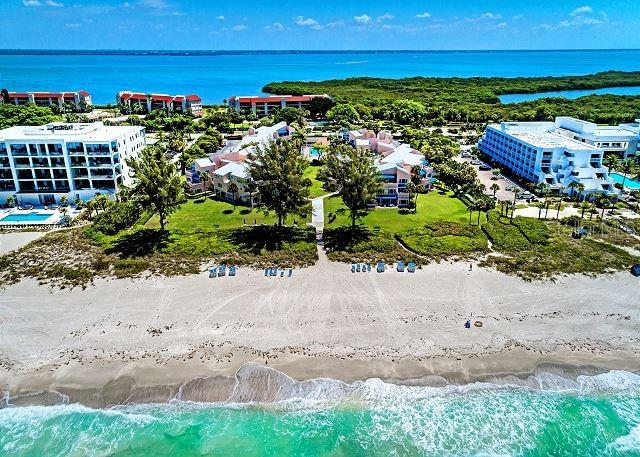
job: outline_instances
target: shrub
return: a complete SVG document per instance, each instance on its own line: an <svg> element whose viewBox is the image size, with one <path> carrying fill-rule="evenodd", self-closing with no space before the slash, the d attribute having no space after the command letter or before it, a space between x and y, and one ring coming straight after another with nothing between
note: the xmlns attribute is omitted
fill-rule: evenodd
<svg viewBox="0 0 640 457"><path fill-rule="evenodd" d="M549 231L547 225L543 221L538 219L518 216L511 221L532 244L547 244L549 236Z"/></svg>
<svg viewBox="0 0 640 457"><path fill-rule="evenodd" d="M523 234L518 227L512 224L510 219L500 218L497 212L494 211L488 222L483 225L482 229L492 243L495 250L509 252L526 250L531 247L531 243Z"/></svg>
<svg viewBox="0 0 640 457"><path fill-rule="evenodd" d="M107 209L99 214L94 218L93 229L101 232L107 235L114 235L123 230L131 227L137 222L141 215L141 208L137 203L130 201L124 202L115 202L110 204Z"/></svg>
<svg viewBox="0 0 640 457"><path fill-rule="evenodd" d="M397 235L398 239L409 249L421 255L428 256L434 258L443 258L451 256L465 256L473 253L486 251L488 245L486 236L479 227L459 224L448 222L444 222L425 226L426 227L413 229Z"/></svg>

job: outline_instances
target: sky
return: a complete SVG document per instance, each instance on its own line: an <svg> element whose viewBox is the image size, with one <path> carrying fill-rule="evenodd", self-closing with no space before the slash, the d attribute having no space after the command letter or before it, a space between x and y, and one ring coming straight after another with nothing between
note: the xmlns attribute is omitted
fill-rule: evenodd
<svg viewBox="0 0 640 457"><path fill-rule="evenodd" d="M470 1L368 0L321 0L312 2L297 0L127 0L0 0L0 49L127 49L184 50L422 50L475 49L575 49L640 48L640 0L550 0L522 1L482 0Z"/></svg>

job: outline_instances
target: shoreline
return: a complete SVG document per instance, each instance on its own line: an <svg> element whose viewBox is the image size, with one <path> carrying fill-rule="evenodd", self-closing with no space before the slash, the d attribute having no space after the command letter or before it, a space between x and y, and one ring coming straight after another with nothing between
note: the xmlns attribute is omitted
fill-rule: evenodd
<svg viewBox="0 0 640 457"><path fill-rule="evenodd" d="M468 269L468 262L430 264L415 273L352 274L346 264L320 262L315 266L296 271L292 278L265 278L260 271L241 269L237 276L211 279L205 274L167 278L100 280L84 290L48 289L29 279L0 291L0 392L57 391L82 404L95 407L132 402L141 403L171 400L181 385L203 377L216 379L193 388L193 398L210 401L227 401L239 368L252 361L302 381L323 378L350 383L375 377L394 384L440 386L498 379L525 379L538 370L548 369L568 377L622 370L638 373L640 365L640 305L637 301L638 281L624 273L596 277L570 276L551 281L528 282L485 268ZM271 398L255 383L250 390L257 400ZM465 319L482 320L484 327L465 329Z"/></svg>
<svg viewBox="0 0 640 457"><path fill-rule="evenodd" d="M535 356L525 349L516 348L482 357L464 358L455 361L440 359L418 362L414 360L396 363L380 360L361 360L338 363L325 359L321 361L306 359L275 361L269 367L254 361L245 362L237 370L233 364L225 369L207 369L195 364L184 364L159 369L152 364L110 364L89 368L70 365L67 369L52 376L42 373L34 373L13 378L7 386L6 379L0 385L0 407L51 406L65 404L78 404L95 409L130 404L164 404L176 401L225 404L230 403L273 403L301 397L309 393L309 384L317 389L324 384L343 390L348 390L365 381L373 379L400 386L442 388L448 386L464 386L476 383L488 383L498 386L520 387L544 390L553 386L543 384L537 376L552 375L556 383L575 383L579 376L595 376L618 370L639 375L638 354L617 351L594 358L591 352L564 352Z"/></svg>

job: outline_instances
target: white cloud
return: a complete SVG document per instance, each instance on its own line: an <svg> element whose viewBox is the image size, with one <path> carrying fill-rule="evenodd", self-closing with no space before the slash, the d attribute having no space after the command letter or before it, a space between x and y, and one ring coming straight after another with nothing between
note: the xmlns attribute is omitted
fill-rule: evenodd
<svg viewBox="0 0 640 457"><path fill-rule="evenodd" d="M423 12L423 13L418 14L417 13L416 18L430 18L431 16L431 14L427 12Z"/></svg>
<svg viewBox="0 0 640 457"><path fill-rule="evenodd" d="M83 26L79 23L66 23L65 26L66 28L77 29L77 28L81 28Z"/></svg>
<svg viewBox="0 0 640 457"><path fill-rule="evenodd" d="M582 6L573 10L570 14L572 17L584 15L585 14L589 14L593 12L593 9L589 6Z"/></svg>
<svg viewBox="0 0 640 457"><path fill-rule="evenodd" d="M502 22L498 24L497 23L496 28L500 29L504 29L508 27L508 23L506 22Z"/></svg>
<svg viewBox="0 0 640 457"><path fill-rule="evenodd" d="M23 0L22 2L24 6L31 7L36 6L40 6L41 4L39 0Z"/></svg>
<svg viewBox="0 0 640 457"><path fill-rule="evenodd" d="M239 24L231 28L230 30L236 32L240 32L245 31L249 28L247 26L243 24Z"/></svg>
<svg viewBox="0 0 640 457"><path fill-rule="evenodd" d="M138 0L137 4L138 4L142 6L154 9L165 9L169 7L169 6L165 0Z"/></svg>
<svg viewBox="0 0 640 457"><path fill-rule="evenodd" d="M367 24L371 22L371 18L370 16L366 14L362 14L362 15L354 17L355 22L359 24Z"/></svg>
<svg viewBox="0 0 640 457"><path fill-rule="evenodd" d="M217 17L218 20L223 21L225 20L225 16L221 15Z"/></svg>
<svg viewBox="0 0 640 457"><path fill-rule="evenodd" d="M480 18L485 19L489 19L491 20L496 19L500 19L502 18L501 14L495 14L490 12L486 12L481 15Z"/></svg>
<svg viewBox="0 0 640 457"><path fill-rule="evenodd" d="M267 29L278 31L284 31L285 28L284 28L283 24L282 24L278 22L272 24L269 26L264 27Z"/></svg>
<svg viewBox="0 0 640 457"><path fill-rule="evenodd" d="M520 20L524 18L524 15L520 14L516 15L511 18L514 20Z"/></svg>
<svg viewBox="0 0 640 457"><path fill-rule="evenodd" d="M599 17L589 16L585 16L585 14L590 14L594 11L588 6L583 6L572 11L569 15L569 19L565 19L554 25L545 23L538 26L538 28L545 30L552 30L586 26L597 27L609 23L609 19L607 14L604 10L599 12Z"/></svg>
<svg viewBox="0 0 640 457"><path fill-rule="evenodd" d="M131 6L129 2L126 2L122 5L126 8L129 8Z"/></svg>
<svg viewBox="0 0 640 457"><path fill-rule="evenodd" d="M59 2L56 2L52 0L46 0L45 3L47 6L56 7L64 7L64 4Z"/></svg>
<svg viewBox="0 0 640 457"><path fill-rule="evenodd" d="M382 15L377 17L376 22L380 23L385 21L394 19L395 16L389 13L386 13Z"/></svg>
<svg viewBox="0 0 640 457"><path fill-rule="evenodd" d="M345 25L345 21L343 20L336 20L338 21L333 21L326 24L326 27L331 28L340 27L344 27Z"/></svg>
<svg viewBox="0 0 640 457"><path fill-rule="evenodd" d="M322 27L315 19L311 18L305 18L302 16L298 16L296 20L296 24L299 26L305 27L309 27L313 29L318 30L322 28Z"/></svg>
<svg viewBox="0 0 640 457"><path fill-rule="evenodd" d="M502 19L502 15L497 13L486 12L477 16L469 18L466 18L465 21L470 23L483 22L489 21L498 20Z"/></svg>

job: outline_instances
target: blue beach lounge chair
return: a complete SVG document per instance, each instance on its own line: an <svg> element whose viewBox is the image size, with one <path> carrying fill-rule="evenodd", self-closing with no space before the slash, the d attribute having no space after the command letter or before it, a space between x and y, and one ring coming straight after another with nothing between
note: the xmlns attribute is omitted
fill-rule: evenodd
<svg viewBox="0 0 640 457"><path fill-rule="evenodd" d="M270 269L266 268L264 270L264 276L269 276L269 270Z"/></svg>
<svg viewBox="0 0 640 457"><path fill-rule="evenodd" d="M355 264L352 264L351 268L351 272L354 273L355 273Z"/></svg>
<svg viewBox="0 0 640 457"><path fill-rule="evenodd" d="M356 264L356 272L360 272L361 270L361 266L358 262L358 264Z"/></svg>
<svg viewBox="0 0 640 457"><path fill-rule="evenodd" d="M397 272L404 272L405 268L404 263L403 261L398 261L396 266Z"/></svg>
<svg viewBox="0 0 640 457"><path fill-rule="evenodd" d="M288 272L288 277L292 277L293 271L293 270L291 267Z"/></svg>
<svg viewBox="0 0 640 457"><path fill-rule="evenodd" d="M415 273L416 268L416 264L413 262L409 262L408 266L407 267L407 271L410 273Z"/></svg>
<svg viewBox="0 0 640 457"><path fill-rule="evenodd" d="M220 265L218 269L218 275L221 276L225 276L226 274L226 265Z"/></svg>
<svg viewBox="0 0 640 457"><path fill-rule="evenodd" d="M377 265L376 269L378 273L383 273L385 270L385 263L381 261L377 263Z"/></svg>
<svg viewBox="0 0 640 457"><path fill-rule="evenodd" d="M236 266L231 266L229 269L229 276L235 276L236 274L236 270L237 270Z"/></svg>
<svg viewBox="0 0 640 457"><path fill-rule="evenodd" d="M369 263L367 263L367 272L371 272L371 264Z"/></svg>
<svg viewBox="0 0 640 457"><path fill-rule="evenodd" d="M214 266L209 269L209 278L213 278L217 277L217 268L218 267Z"/></svg>

